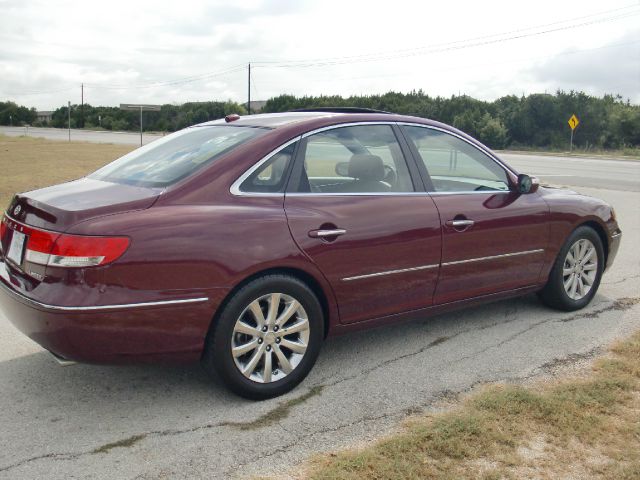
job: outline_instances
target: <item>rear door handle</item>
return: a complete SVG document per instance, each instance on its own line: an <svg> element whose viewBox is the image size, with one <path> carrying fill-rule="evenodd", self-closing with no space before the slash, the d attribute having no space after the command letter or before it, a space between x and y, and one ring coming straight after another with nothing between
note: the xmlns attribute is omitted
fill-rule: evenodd
<svg viewBox="0 0 640 480"><path fill-rule="evenodd" d="M473 220L463 219L457 219L455 220L450 220L446 221L446 225L457 229L464 228L466 228L474 225L475 222Z"/></svg>
<svg viewBox="0 0 640 480"><path fill-rule="evenodd" d="M320 238L335 237L340 236L346 234L347 231L344 229L335 228L337 229L328 229L312 230L308 232L309 237L314 238Z"/></svg>

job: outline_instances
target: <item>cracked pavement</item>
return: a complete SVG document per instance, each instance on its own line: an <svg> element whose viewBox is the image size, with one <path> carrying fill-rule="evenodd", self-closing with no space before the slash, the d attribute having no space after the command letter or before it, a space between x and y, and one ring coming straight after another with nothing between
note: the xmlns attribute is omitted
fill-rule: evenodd
<svg viewBox="0 0 640 480"><path fill-rule="evenodd" d="M285 473L312 454L360 444L387 433L409 414L434 409L442 401L486 382L517 382L549 373L554 369L597 356L611 342L640 328L640 256L635 246L640 240L640 192L601 190L579 187L579 191L603 198L615 205L623 232L623 242L614 267L605 275L599 292L588 309L570 313L553 311L543 306L531 295L404 324L328 339L310 376L296 390L280 398L257 403L237 398L207 377L197 366L144 366L118 367L83 365L60 368L44 350L21 335L0 315L0 479L62 478L230 478Z"/></svg>

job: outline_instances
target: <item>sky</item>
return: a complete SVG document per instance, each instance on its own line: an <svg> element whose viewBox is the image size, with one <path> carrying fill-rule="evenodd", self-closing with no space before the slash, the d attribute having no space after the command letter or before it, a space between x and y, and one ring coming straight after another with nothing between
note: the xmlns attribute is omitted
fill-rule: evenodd
<svg viewBox="0 0 640 480"><path fill-rule="evenodd" d="M373 95L390 91L405 92L421 89L431 96L467 95L489 101L503 96L575 90L595 95L618 94L636 104L640 103L640 0L534 1L453 1L261 0L212 0L152 1L0 0L0 101L10 100L42 111L80 102L83 82L85 103L116 106L122 103L179 104L189 101L247 101L247 63L252 63L251 100L263 100L282 94L305 95Z"/></svg>

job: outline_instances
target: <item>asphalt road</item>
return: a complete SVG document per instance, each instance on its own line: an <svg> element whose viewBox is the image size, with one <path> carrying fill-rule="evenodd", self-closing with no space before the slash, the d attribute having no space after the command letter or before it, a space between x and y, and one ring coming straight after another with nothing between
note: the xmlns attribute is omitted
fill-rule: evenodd
<svg viewBox="0 0 640 480"><path fill-rule="evenodd" d="M607 160L545 159L538 162L527 156L507 157L519 169L542 177L604 199L615 205L623 232L623 242L614 267L606 273L599 292L590 306L576 313L557 312L540 305L534 295L431 318L422 321L329 339L324 346L318 362L306 381L284 397L258 403L241 400L209 380L198 367L135 366L113 367L82 365L61 368L42 349L21 335L0 315L0 479L62 478L230 478L284 472L313 453L354 445L388 432L411 412L430 410L442 400L486 382L503 381L516 382L554 372L557 367L585 361L601 353L607 344L640 328L640 255L636 246L640 240L640 199L637 164L628 163L630 170L620 174L621 163ZM581 186L585 182L598 182L598 189Z"/></svg>
<svg viewBox="0 0 640 480"><path fill-rule="evenodd" d="M618 190L633 192L640 192L640 161L628 160L619 160L598 158L555 156L501 152L497 155L509 164L513 166L518 172L538 176L543 183L549 183L557 185L565 185L573 187L585 187Z"/></svg>
<svg viewBox="0 0 640 480"><path fill-rule="evenodd" d="M140 134L129 132L95 131L89 130L79 130L71 129L71 141L77 141L99 143L110 143L121 144L140 145ZM0 133L9 136L28 136L58 140L69 140L69 131L66 129L50 128L20 127L11 127L1 126ZM143 134L143 145L163 136L161 134Z"/></svg>
<svg viewBox="0 0 640 480"><path fill-rule="evenodd" d="M588 187L640 192L640 161L607 159L599 158L555 156L528 154L517 154L506 152L500 152L499 156L521 173L526 173L538 176L543 183ZM83 130L71 130L71 140L76 141L140 145L140 137L139 133ZM15 136L26 135L56 140L67 140L69 134L67 129L21 127L0 127L0 134ZM156 139L161 138L161 134L143 134L143 144L149 143Z"/></svg>

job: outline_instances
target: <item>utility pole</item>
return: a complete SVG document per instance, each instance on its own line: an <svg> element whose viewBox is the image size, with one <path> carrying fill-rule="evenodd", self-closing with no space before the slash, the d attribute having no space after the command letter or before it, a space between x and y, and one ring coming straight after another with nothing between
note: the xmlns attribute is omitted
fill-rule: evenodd
<svg viewBox="0 0 640 480"><path fill-rule="evenodd" d="M140 145L143 146L143 116L142 111L161 111L161 105L136 104L120 104L120 108L123 110L132 111L139 111L140 115Z"/></svg>
<svg viewBox="0 0 640 480"><path fill-rule="evenodd" d="M84 91L83 82L81 85L81 117L80 128L84 128L84 100L83 102L84 95Z"/></svg>
<svg viewBox="0 0 640 480"><path fill-rule="evenodd" d="M70 101L68 101L68 140L70 143L71 139L71 117L70 113L71 109L70 105Z"/></svg>
<svg viewBox="0 0 640 480"><path fill-rule="evenodd" d="M248 95L247 108L247 112L250 116L251 112L251 108L250 106L251 100L251 66L249 62L248 65Z"/></svg>

